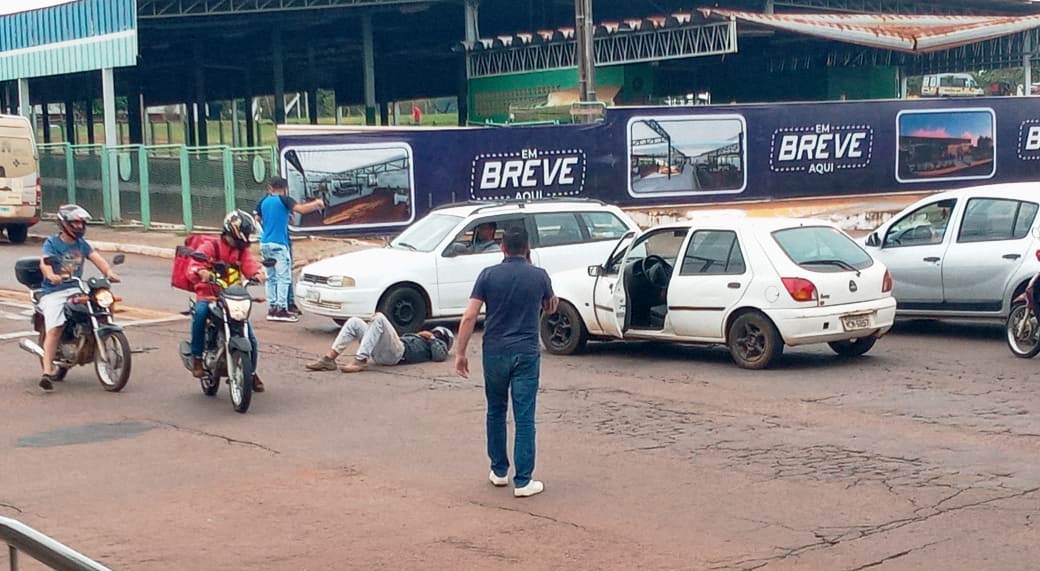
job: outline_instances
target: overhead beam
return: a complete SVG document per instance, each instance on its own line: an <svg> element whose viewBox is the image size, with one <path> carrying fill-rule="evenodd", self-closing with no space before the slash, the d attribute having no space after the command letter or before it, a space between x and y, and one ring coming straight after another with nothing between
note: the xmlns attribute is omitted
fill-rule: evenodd
<svg viewBox="0 0 1040 571"><path fill-rule="evenodd" d="M342 8L379 7L393 5L448 3L450 0L138 0L138 18L142 20L166 18L278 12Z"/></svg>

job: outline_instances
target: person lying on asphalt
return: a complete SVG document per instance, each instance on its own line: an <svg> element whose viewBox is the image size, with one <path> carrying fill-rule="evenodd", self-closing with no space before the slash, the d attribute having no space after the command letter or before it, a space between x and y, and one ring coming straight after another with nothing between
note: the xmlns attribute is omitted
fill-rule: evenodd
<svg viewBox="0 0 1040 571"><path fill-rule="evenodd" d="M350 363L337 368L344 373L353 373L363 371L371 361L378 365L390 366L405 363L418 363L431 361L442 362L446 360L451 350L455 335L447 328L439 326L432 330L399 336L389 320L381 313L376 313L369 324L357 317L350 318L342 327L329 352L318 360L306 365L307 369L313 371L331 371L337 369L336 359L355 341L359 341L359 347L355 357Z"/></svg>

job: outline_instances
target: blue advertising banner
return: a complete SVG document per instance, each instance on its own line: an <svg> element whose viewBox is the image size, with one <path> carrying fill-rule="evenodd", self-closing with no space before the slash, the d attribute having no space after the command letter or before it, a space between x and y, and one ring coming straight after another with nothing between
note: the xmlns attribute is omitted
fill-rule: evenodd
<svg viewBox="0 0 1040 571"><path fill-rule="evenodd" d="M327 210L296 219L296 230L356 233L394 232L439 205L460 201L583 196L630 208L934 191L988 183L1040 181L1040 98L974 98L970 99L766 104L701 107L641 107L608 109L602 121L586 125L425 130L386 129L331 133L286 134L279 137L283 169L295 198L327 196Z"/></svg>

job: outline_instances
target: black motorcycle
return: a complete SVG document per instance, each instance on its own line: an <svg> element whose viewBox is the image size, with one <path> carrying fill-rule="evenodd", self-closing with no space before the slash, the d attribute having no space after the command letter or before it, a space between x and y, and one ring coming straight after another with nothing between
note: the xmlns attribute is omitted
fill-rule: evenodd
<svg viewBox="0 0 1040 571"><path fill-rule="evenodd" d="M232 404L235 411L241 413L248 412L253 391L252 345L249 340L250 325L249 318L253 304L263 302L263 298L253 297L248 290L249 286L260 285L256 280L244 280L238 268L219 262L211 262L204 254L196 253L192 256L210 266L212 275L211 282L221 288L217 300L210 302L206 327L204 352L202 358L205 373L199 380L204 395L213 396L218 392L222 378L227 380ZM184 367L193 371L193 358L190 341L181 341L180 351ZM195 304L193 300L190 309L184 313L194 316ZM264 267L274 266L274 260L263 260Z"/></svg>
<svg viewBox="0 0 1040 571"><path fill-rule="evenodd" d="M129 381L131 370L131 349L122 327L113 321L113 306L119 299L112 294L110 280L102 277L82 278L72 277L65 281L74 283L79 292L69 296L64 308L66 320L55 357L56 380L63 381L71 367L93 363L98 380L106 391L115 392L121 391ZM33 306L32 325L37 334L38 342L23 338L19 346L42 360L44 356L43 346L46 335L44 316L38 305L42 295L43 276L40 257L27 257L16 261L16 276L19 282L30 289ZM120 254L113 258L112 265L121 265L126 257Z"/></svg>

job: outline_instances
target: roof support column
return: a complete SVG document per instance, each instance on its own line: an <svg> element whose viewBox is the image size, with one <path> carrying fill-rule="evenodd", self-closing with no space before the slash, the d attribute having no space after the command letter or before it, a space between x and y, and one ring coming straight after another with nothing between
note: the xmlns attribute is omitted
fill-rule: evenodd
<svg viewBox="0 0 1040 571"><path fill-rule="evenodd" d="M592 17L592 0L575 0L575 22L576 56L578 67L578 73L579 95L582 102L596 102L595 87L595 54L593 44L594 25Z"/></svg>
<svg viewBox="0 0 1040 571"><path fill-rule="evenodd" d="M1025 31L1023 41L1023 53L1024 89L1024 96L1030 96L1032 88L1032 59L1034 46L1032 44L1032 36L1031 31Z"/></svg>
<svg viewBox="0 0 1040 571"><path fill-rule="evenodd" d="M75 114L74 102L69 98L64 100L65 128L65 141L73 144L77 144Z"/></svg>
<svg viewBox="0 0 1040 571"><path fill-rule="evenodd" d="M231 129L232 137L231 142L233 147L240 147L239 116L239 101L237 97L231 99Z"/></svg>
<svg viewBox="0 0 1040 571"><path fill-rule="evenodd" d="M18 106L18 114L30 120L32 116L32 108L29 98L30 100L29 86L28 79L21 78L17 80Z"/></svg>
<svg viewBox="0 0 1040 571"><path fill-rule="evenodd" d="M461 68L459 72L459 86L457 98L458 122L459 126L464 126L468 124L469 82L468 52L463 49ZM471 48L479 39L479 0L465 0L464 7L465 41L467 49Z"/></svg>
<svg viewBox="0 0 1040 571"><path fill-rule="evenodd" d="M144 110L143 101L143 96L138 89L134 89L127 95L127 116L129 127L129 144L143 144L145 139L143 114Z"/></svg>
<svg viewBox="0 0 1040 571"><path fill-rule="evenodd" d="M203 66L202 47L201 43L197 42L194 45L195 96L196 114L195 114L197 125L196 129L198 146L208 146L208 128L207 124L208 114L206 108L207 94L206 96L205 73L205 69Z"/></svg>
<svg viewBox="0 0 1040 571"><path fill-rule="evenodd" d="M116 107L114 87L114 75L113 68L102 68L102 87L104 122L105 144L109 149L118 145L118 137L116 119ZM102 159L108 161L108 173L107 189L109 193L110 213L109 221L121 219L118 186L118 176L117 153L113 152L102 153Z"/></svg>
<svg viewBox="0 0 1040 571"><path fill-rule="evenodd" d="M50 116L47 102L43 102L41 105L42 118L43 138L43 143L51 143L50 120Z"/></svg>
<svg viewBox="0 0 1040 571"><path fill-rule="evenodd" d="M775 10L774 4L774 0L765 0L763 12L766 14L774 14Z"/></svg>
<svg viewBox="0 0 1040 571"><path fill-rule="evenodd" d="M371 13L366 13L361 16L363 55L363 76L366 125L376 125L377 105L375 91L374 43Z"/></svg>
<svg viewBox="0 0 1040 571"><path fill-rule="evenodd" d="M247 98L245 122L246 132L246 146L252 147L257 145L255 131L254 115L255 111L255 98L251 95Z"/></svg>
<svg viewBox="0 0 1040 571"><path fill-rule="evenodd" d="M274 120L276 125L285 123L286 118L285 109L284 76L284 55L283 40L281 30L276 28L273 33L272 44L272 52L274 96Z"/></svg>
<svg viewBox="0 0 1040 571"><path fill-rule="evenodd" d="M92 145L95 144L94 113L94 100L92 97L85 100L84 104L85 108L86 123L87 129L87 143Z"/></svg>
<svg viewBox="0 0 1040 571"><path fill-rule="evenodd" d="M315 51L313 45L307 45L308 69L308 79L307 100L308 118L310 124L314 125L318 124L319 113L318 94L318 82Z"/></svg>

